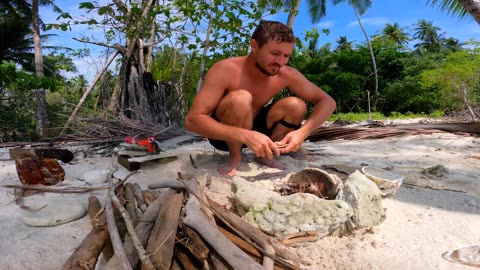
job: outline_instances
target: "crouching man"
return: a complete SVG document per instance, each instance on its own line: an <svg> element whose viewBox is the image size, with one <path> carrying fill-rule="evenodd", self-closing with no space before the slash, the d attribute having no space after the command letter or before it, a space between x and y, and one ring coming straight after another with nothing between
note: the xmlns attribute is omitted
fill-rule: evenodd
<svg viewBox="0 0 480 270"><path fill-rule="evenodd" d="M267 166L283 169L283 165L274 159L273 155L278 156L282 153L297 152L305 139L329 117L336 107L335 101L321 89L306 79L299 71L286 65L294 48L294 34L285 24L273 21L261 21L253 34L250 42L251 50L249 55L221 60L213 65L207 73L202 87L194 99L192 106L186 117L185 124L187 129L209 139L210 143L217 149L229 152L229 160L217 169L221 175L234 175L240 165L242 156L241 151L242 147L248 147L256 156L256 161ZM271 99L284 88L290 89L296 96L286 97L272 104L268 104ZM307 107L304 100L315 103L313 111L305 123L301 125L307 113Z"/></svg>

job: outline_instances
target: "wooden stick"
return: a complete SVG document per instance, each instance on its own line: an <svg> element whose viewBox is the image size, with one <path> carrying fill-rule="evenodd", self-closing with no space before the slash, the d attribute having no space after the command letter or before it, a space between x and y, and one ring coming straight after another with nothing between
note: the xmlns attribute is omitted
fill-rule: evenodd
<svg viewBox="0 0 480 270"><path fill-rule="evenodd" d="M200 203L194 195L191 195L185 207L186 209L186 215L183 219L183 223L193 228L221 255L233 268L242 270L243 269L247 270L252 269L264 269L261 265L254 261L251 257L247 255L220 232L211 224L206 215L202 212Z"/></svg>
<svg viewBox="0 0 480 270"><path fill-rule="evenodd" d="M97 263L98 257L102 251L106 243L109 239L109 234L106 225L105 214L100 210L102 209L98 198L90 195L89 200L88 208L92 224L92 229L79 246L72 254L62 267L62 270L94 270Z"/></svg>
<svg viewBox="0 0 480 270"><path fill-rule="evenodd" d="M224 207L212 200L209 200L210 205L216 214L221 217L223 222L228 225L229 223L237 233L245 240L251 244L251 241L253 241L259 245L264 249L263 246L272 246L275 254L285 259L294 261L298 262L302 264L309 265L309 263L288 250L280 241L267 235L257 228L242 219L237 215L230 211L224 208ZM282 260L279 260L274 256L275 261L288 267L298 268ZM262 254L269 256L272 255L271 250L268 253L265 249Z"/></svg>
<svg viewBox="0 0 480 270"><path fill-rule="evenodd" d="M191 252L193 256L197 258L197 260L202 261L204 261L208 259L209 249L201 237L196 231L191 228L187 226L181 226L181 231L185 234L186 238L177 240L177 244L181 244Z"/></svg>
<svg viewBox="0 0 480 270"><path fill-rule="evenodd" d="M177 231L181 207L182 207L183 193L170 195L163 205L162 205L147 245L146 249L156 269L168 269L170 268L173 255L175 240L175 236Z"/></svg>
<svg viewBox="0 0 480 270"><path fill-rule="evenodd" d="M84 193L99 190L107 190L109 186L93 187L63 187L65 188L52 187L37 185L16 185L10 184L8 185L1 185L0 187L11 188L15 188L29 190L33 190L45 192L58 193Z"/></svg>
<svg viewBox="0 0 480 270"><path fill-rule="evenodd" d="M126 183L125 186L126 209L130 217L134 227L135 226L136 226L138 222L138 217L136 207L136 202L134 194L134 189L132 184L130 183Z"/></svg>
<svg viewBox="0 0 480 270"><path fill-rule="evenodd" d="M122 244L117 226L116 227L115 219L112 207L112 196L114 196L114 186L112 182L113 169L115 160L114 156L112 156L112 164L110 168L109 177L108 176L109 187L110 187L106 196L105 211L108 229L113 248L114 252L120 259L120 269L127 270L133 270L126 256L125 251Z"/></svg>
<svg viewBox="0 0 480 270"><path fill-rule="evenodd" d="M144 200L141 187L140 186L138 183L134 183L133 185L134 191L134 195L137 203L138 209L139 207L141 211L144 212L146 211L147 207Z"/></svg>
<svg viewBox="0 0 480 270"><path fill-rule="evenodd" d="M177 247L175 247L174 252L175 255L174 255L177 259L179 264L181 265L182 269L189 270L194 270L199 269L199 266L195 265L195 264L192 260L187 252L181 248Z"/></svg>
<svg viewBox="0 0 480 270"><path fill-rule="evenodd" d="M165 202L168 196L164 196L158 198L149 206L145 212L141 217L138 224L135 229L136 234L137 234L142 246L146 246L156 219L157 219L160 208ZM131 265L135 267L139 261L139 254L135 248L133 243L129 236L126 236L124 243L124 248ZM119 262L119 258L115 256L105 265L105 270L114 270L118 269ZM170 194L176 193L172 188ZM166 191L165 194L169 194Z"/></svg>

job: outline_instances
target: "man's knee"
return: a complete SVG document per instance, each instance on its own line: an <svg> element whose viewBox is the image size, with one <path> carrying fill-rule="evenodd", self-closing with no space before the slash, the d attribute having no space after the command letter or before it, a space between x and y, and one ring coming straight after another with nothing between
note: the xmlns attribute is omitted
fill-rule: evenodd
<svg viewBox="0 0 480 270"><path fill-rule="evenodd" d="M287 108L288 114L294 116L303 117L306 115L307 111L307 106L305 102L301 99L296 97L288 97L284 99L285 105Z"/></svg>
<svg viewBox="0 0 480 270"><path fill-rule="evenodd" d="M222 120L226 118L230 119L233 118L243 118L247 115L252 112L252 104L253 98L250 92L243 90L237 90L229 93L223 98L216 110L215 113L218 118Z"/></svg>

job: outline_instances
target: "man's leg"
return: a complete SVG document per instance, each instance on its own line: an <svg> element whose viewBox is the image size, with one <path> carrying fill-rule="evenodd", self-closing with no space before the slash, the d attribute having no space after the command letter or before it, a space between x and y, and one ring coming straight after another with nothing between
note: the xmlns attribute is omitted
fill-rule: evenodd
<svg viewBox="0 0 480 270"><path fill-rule="evenodd" d="M304 119L307 112L307 108L305 103L302 99L295 97L287 97L274 103L267 116L267 128L269 129L273 128L271 136L272 141L276 142L283 139L287 133L295 129L290 126L292 125L299 126ZM263 158L257 158L256 161L271 167L275 167L281 169L285 167L278 162L274 160L270 160ZM286 126L281 122L282 120L287 123L291 125Z"/></svg>
<svg viewBox="0 0 480 270"><path fill-rule="evenodd" d="M222 98L215 112L216 117L221 123L232 126L240 127L251 130L253 121L252 102L252 96L247 90L237 90L231 92ZM217 169L218 172L223 175L234 175L240 165L241 159L241 153L242 143L236 142L226 142L229 149L229 161Z"/></svg>

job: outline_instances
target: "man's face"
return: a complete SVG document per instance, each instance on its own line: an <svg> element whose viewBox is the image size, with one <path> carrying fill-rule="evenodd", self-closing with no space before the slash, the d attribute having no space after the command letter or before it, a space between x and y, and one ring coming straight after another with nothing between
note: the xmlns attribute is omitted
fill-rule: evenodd
<svg viewBox="0 0 480 270"><path fill-rule="evenodd" d="M294 47L294 43L280 42L281 41L270 40L260 48L259 47L255 40L252 40L252 50L256 59L256 67L263 73L268 76L275 76L279 72L280 68L287 64L292 52Z"/></svg>

